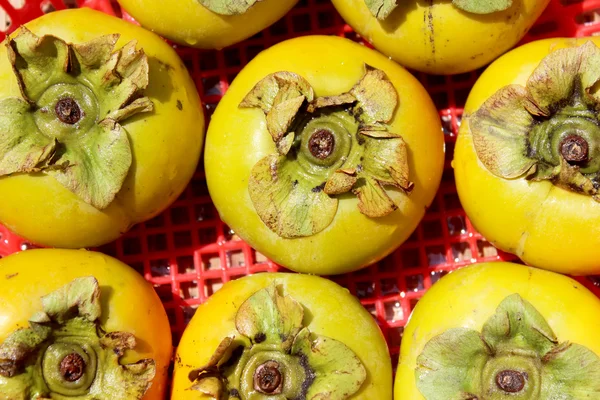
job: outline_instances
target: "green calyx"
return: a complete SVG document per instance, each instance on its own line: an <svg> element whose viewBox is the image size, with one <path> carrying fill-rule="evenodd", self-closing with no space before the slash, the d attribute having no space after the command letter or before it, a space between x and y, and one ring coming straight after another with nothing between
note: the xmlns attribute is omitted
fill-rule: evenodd
<svg viewBox="0 0 600 400"><path fill-rule="evenodd" d="M594 88L600 77L600 49L591 42L587 42L582 46L558 50L545 57L529 78L525 87L518 85L510 85L501 89L486 101L469 119L475 149L480 160L490 172L502 178L511 179L523 177L535 181L547 180L558 186L570 191L591 196L596 200L600 200L598 191L600 184L600 100Z"/></svg>
<svg viewBox="0 0 600 400"><path fill-rule="evenodd" d="M58 38L48 35L39 37L23 27L16 35L6 41L7 53L22 93L22 98L6 98L0 102L0 177L23 173L44 173L52 176L86 202L99 209L107 208L120 190L132 164L132 152L127 133L120 123L133 115L153 111L153 102L142 94L149 82L149 67L147 57L142 50L136 50L136 42L132 41L115 51L118 34L103 36L82 44L69 44Z"/></svg>
<svg viewBox="0 0 600 400"><path fill-rule="evenodd" d="M338 205L338 196L350 192L357 196L359 210L365 215L373 218L386 216L398 207L385 191L384 186L393 186L409 194L413 185L409 180L407 145L399 135L389 132L386 124L391 121L398 104L397 92L383 71L366 66L365 74L350 91L337 96L315 97L313 89L307 81L294 73L280 72L268 76L259 82L240 104L240 108L260 108L266 116L267 128L277 148L277 153L266 156L253 167L249 181L249 195L259 216L267 226L281 237L290 238L311 236L327 228L334 219Z"/></svg>
<svg viewBox="0 0 600 400"><path fill-rule="evenodd" d="M452 0L452 4L458 9L469 13L478 14L490 14L495 12L504 11L512 6L513 0ZM391 13L396 9L401 0L364 0L370 12L378 19L382 21L388 18Z"/></svg>
<svg viewBox="0 0 600 400"><path fill-rule="evenodd" d="M239 15L246 13L253 5L262 0L198 0L200 4L208 9L214 13L226 16Z"/></svg>
<svg viewBox="0 0 600 400"><path fill-rule="evenodd" d="M435 337L428 342L417 359L415 374L417 387L426 400L490 400L513 399L534 400L557 399L570 400L600 398L600 357L585 347L567 342L560 342L544 318L532 305L517 294L513 294L502 301L495 313L485 323L481 332L464 328L451 329Z"/></svg>
<svg viewBox="0 0 600 400"><path fill-rule="evenodd" d="M29 327L20 329L11 334L0 346L0 382L1 394L12 400L22 400L68 398L83 400L105 399L126 400L140 400L148 389L155 375L155 362L150 359L144 359L132 364L121 364L119 360L127 350L135 348L136 342L134 335L123 332L104 332L98 323L101 315L100 289L95 278L87 277L78 279L42 298L43 310L30 318Z"/></svg>
<svg viewBox="0 0 600 400"><path fill-rule="evenodd" d="M313 334L303 325L304 313L303 306L289 296L281 296L274 285L255 293L242 304L236 315L236 327L241 337L237 341L234 336L223 339L208 364L191 372L188 377L192 383L190 390L198 391L216 400L281 400L292 399L296 400L317 399L345 400L359 390L366 378L366 370L354 352L342 343L330 338Z"/></svg>

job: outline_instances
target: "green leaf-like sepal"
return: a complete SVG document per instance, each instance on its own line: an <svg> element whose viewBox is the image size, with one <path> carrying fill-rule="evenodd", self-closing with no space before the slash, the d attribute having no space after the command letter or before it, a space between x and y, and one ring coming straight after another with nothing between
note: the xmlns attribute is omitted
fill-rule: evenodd
<svg viewBox="0 0 600 400"><path fill-rule="evenodd" d="M349 92L334 96L316 97L310 84L300 76L289 72L279 72L262 79L240 103L240 108L260 108L266 116L267 128L275 143L278 154L266 156L253 167L249 181L249 194L259 217L273 231L283 238L291 238L311 236L327 228L333 220L337 211L338 199L334 197L351 191L359 198L359 211L370 217L383 217L398 208L383 187L391 184L409 194L413 185L409 180L408 157L407 147L400 135L390 132L387 125L393 118L399 102L398 95L392 83L382 71L366 65L364 75Z"/></svg>
<svg viewBox="0 0 600 400"><path fill-rule="evenodd" d="M120 190L132 164L132 152L127 133L119 123L134 115L153 111L153 103L142 94L149 84L149 66L147 57L142 50L136 49L136 42L132 41L119 50L114 50L119 34L102 36L82 44L69 44L59 38L49 35L38 37L23 26L17 34L6 41L7 53L20 87L23 99L9 98L0 101L0 176L24 173L48 173L86 202L99 209L107 208ZM76 106L68 105L66 111L79 110L70 122L58 117L58 104L68 98Z"/></svg>
<svg viewBox="0 0 600 400"><path fill-rule="evenodd" d="M365 3L373 16L382 21L386 19L396 8L398 4L398 0L365 0Z"/></svg>
<svg viewBox="0 0 600 400"><path fill-rule="evenodd" d="M431 339L418 357L415 372L417 387L426 400L500 399L511 397L530 400L595 398L600 396L600 357L583 346L569 343L560 343L546 320L532 305L517 294L513 294L504 299L495 312L484 324L481 332L464 328L451 329ZM497 384L497 375L504 371L516 371L523 377L524 383L522 388L513 393L504 392Z"/></svg>
<svg viewBox="0 0 600 400"><path fill-rule="evenodd" d="M304 357L311 369L313 381L306 395L306 399L316 399L325 398L329 400L340 400L347 399L351 393L355 393L359 390L366 378L366 371L360 360L351 349L341 342L325 337L311 334L308 329L304 327L295 338L292 349L292 354Z"/></svg>
<svg viewBox="0 0 600 400"><path fill-rule="evenodd" d="M262 0L198 0L202 6L217 14L229 16L232 15L240 15L245 13L256 3Z"/></svg>
<svg viewBox="0 0 600 400"><path fill-rule="evenodd" d="M453 0L452 4L458 8L464 11L476 14L490 14L492 13L506 10L512 6L514 0Z"/></svg>
<svg viewBox="0 0 600 400"><path fill-rule="evenodd" d="M104 332L99 324L101 314L100 289L97 280L91 277L77 279L42 298L42 311L32 316L29 322L29 328L22 328L11 334L0 346L0 385L3 395L10 399L50 398L60 395L84 399L109 398L119 400L134 400L142 398L150 386L156 371L154 360L144 359L132 364L121 364L120 359L126 351L137 347L134 335L124 332ZM60 366L66 357L77 353L83 359L83 375L74 383L63 377Z"/></svg>
<svg viewBox="0 0 600 400"><path fill-rule="evenodd" d="M352 350L342 343L331 338L313 334L304 325L304 308L290 296L282 296L274 284L253 294L241 305L236 314L236 326L239 333L250 341L235 343L232 337L224 338L206 366L191 371L188 378L192 383L190 390L198 391L215 400L239 398L266 399L319 399L346 400L359 390L366 379L366 371L362 363ZM262 393L257 389L255 377L268 364L271 368L276 365L281 376L281 386L271 393Z"/></svg>
<svg viewBox="0 0 600 400"><path fill-rule="evenodd" d="M273 285L255 293L241 305L236 315L236 329L243 335L249 338L255 343L277 344L283 351L288 351L303 325L304 311L301 305L290 296L281 296Z"/></svg>
<svg viewBox="0 0 600 400"><path fill-rule="evenodd" d="M600 119L598 115L600 100L594 88L600 78L600 49L590 41L578 47L555 50L544 58L529 78L525 87L518 85L509 85L496 92L474 113L468 117L474 145L478 158L491 173L505 179L525 178L535 181L547 180L564 189L598 198L598 189L600 185ZM575 158L578 154L562 146L573 137L586 146L585 157Z"/></svg>
<svg viewBox="0 0 600 400"><path fill-rule="evenodd" d="M282 237L289 238L309 236L326 228L334 218L337 211L338 203L337 199L329 197L322 189L319 182L311 181L305 182L284 156L270 155L259 161L252 169L249 184L249 193L254 206L262 220L270 229Z"/></svg>

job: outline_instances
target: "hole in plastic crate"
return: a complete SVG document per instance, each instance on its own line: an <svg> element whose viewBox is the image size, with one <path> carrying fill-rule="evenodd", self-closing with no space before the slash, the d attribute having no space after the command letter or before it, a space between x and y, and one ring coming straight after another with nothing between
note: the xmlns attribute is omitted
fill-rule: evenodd
<svg viewBox="0 0 600 400"><path fill-rule="evenodd" d="M444 85L446 82L446 76L440 75L424 75L426 79L426 80L425 84L429 86L437 86Z"/></svg>
<svg viewBox="0 0 600 400"><path fill-rule="evenodd" d="M145 222L144 225L148 228L156 228L163 227L165 224L164 216L163 214L159 214L159 215Z"/></svg>
<svg viewBox="0 0 600 400"><path fill-rule="evenodd" d="M462 235L467 233L467 229L465 220L463 216L458 215L456 216L451 216L447 218L447 224L449 235L452 236Z"/></svg>
<svg viewBox="0 0 600 400"><path fill-rule="evenodd" d="M223 285L223 284L222 280L218 279L213 279L209 280L204 281L204 292L205 296L209 297L210 296L217 292Z"/></svg>
<svg viewBox="0 0 600 400"><path fill-rule="evenodd" d="M446 259L445 250L444 246L438 246L429 246L426 248L426 252L428 260L428 264L431 266L442 264L446 263Z"/></svg>
<svg viewBox="0 0 600 400"><path fill-rule="evenodd" d="M454 262L458 262L467 261L471 260L473 257L472 252L470 248L468 243L464 242L457 243L453 243L451 246L452 250L452 255Z"/></svg>
<svg viewBox="0 0 600 400"><path fill-rule="evenodd" d="M466 88L461 88L456 90L455 93L455 106L458 107L464 107L471 89L470 87Z"/></svg>
<svg viewBox="0 0 600 400"><path fill-rule="evenodd" d="M250 61L264 49L264 47L263 46L255 45L249 45L246 49L246 55L248 63Z"/></svg>
<svg viewBox="0 0 600 400"><path fill-rule="evenodd" d="M432 285L438 281L439 281L439 279L446 275L447 275L448 272L443 270L438 270L440 271L431 271L430 274L431 278L430 276L431 283Z"/></svg>
<svg viewBox="0 0 600 400"><path fill-rule="evenodd" d="M583 2L585 0L559 0L562 5L567 6L569 5Z"/></svg>
<svg viewBox="0 0 600 400"><path fill-rule="evenodd" d="M420 257L418 249L401 249L400 252L402 264L403 266L408 268L415 267L420 267Z"/></svg>
<svg viewBox="0 0 600 400"><path fill-rule="evenodd" d="M319 12L317 15L318 27L321 28L329 28L334 25L335 21L335 13L332 11L329 11L325 12Z"/></svg>
<svg viewBox="0 0 600 400"><path fill-rule="evenodd" d="M211 76L202 79L203 86L204 90L204 96L222 96L221 86L221 82L219 76Z"/></svg>
<svg viewBox="0 0 600 400"><path fill-rule="evenodd" d="M432 94L432 98L437 108L441 110L445 109L449 107L449 103L448 94L445 92L437 92Z"/></svg>
<svg viewBox="0 0 600 400"><path fill-rule="evenodd" d="M225 62L226 66L230 67L234 67L242 65L240 51L238 48L229 48L224 50L224 54Z"/></svg>
<svg viewBox="0 0 600 400"><path fill-rule="evenodd" d="M170 210L171 221L173 225L181 225L186 224L190 222L190 218L188 208L186 207L175 207Z"/></svg>
<svg viewBox="0 0 600 400"><path fill-rule="evenodd" d="M275 36L286 35L288 32L287 25L284 17L277 22L273 25L271 26L270 31L271 35Z"/></svg>
<svg viewBox="0 0 600 400"><path fill-rule="evenodd" d="M199 61L200 67L203 72L207 72L218 68L218 52L214 50L204 50L200 55ZM190 70L194 70L191 67Z"/></svg>
<svg viewBox="0 0 600 400"><path fill-rule="evenodd" d="M147 243L149 252L164 251L167 249L167 238L166 234L153 234L147 236Z"/></svg>
<svg viewBox="0 0 600 400"><path fill-rule="evenodd" d="M170 264L169 260L165 259L158 259L154 260L150 260L150 269L151 275L157 277L166 276L170 275Z"/></svg>
<svg viewBox="0 0 600 400"><path fill-rule="evenodd" d="M207 228L202 228L198 230L198 235L199 241L201 245L210 244L215 242L217 238L217 232L215 227L205 227Z"/></svg>
<svg viewBox="0 0 600 400"><path fill-rule="evenodd" d="M307 32L311 31L312 25L311 27L311 22L310 15L308 14L298 14L300 15L296 15L292 16L292 26L295 33Z"/></svg>
<svg viewBox="0 0 600 400"><path fill-rule="evenodd" d="M436 196L432 202L427 209L428 212L439 212L440 210L440 205L438 200L438 196L436 194Z"/></svg>
<svg viewBox="0 0 600 400"><path fill-rule="evenodd" d="M254 254L254 259L256 264L261 264L266 263L268 262L268 258L261 253L257 252L253 250Z"/></svg>
<svg viewBox="0 0 600 400"><path fill-rule="evenodd" d="M534 36L540 36L546 34L550 34L558 30L559 28L558 22L557 22L553 20L544 23L538 24L531 28L529 32L529 35Z"/></svg>
<svg viewBox="0 0 600 400"><path fill-rule="evenodd" d="M48 0L49 1L44 1L40 3L40 7L41 11L45 14L55 11L56 11L56 7Z"/></svg>
<svg viewBox="0 0 600 400"><path fill-rule="evenodd" d="M452 124L452 116L450 115L442 115L441 118L442 129L444 133L444 135L450 136L454 135Z"/></svg>
<svg viewBox="0 0 600 400"><path fill-rule="evenodd" d="M589 276L588 278L592 283L595 287L600 287L600 276Z"/></svg>
<svg viewBox="0 0 600 400"><path fill-rule="evenodd" d="M454 185L455 183L454 171L450 168L449 169L445 169L442 176L442 182L451 185L449 184Z"/></svg>
<svg viewBox="0 0 600 400"><path fill-rule="evenodd" d="M227 81L230 83L234 81L237 75L237 71L236 73L228 74L227 77Z"/></svg>
<svg viewBox="0 0 600 400"><path fill-rule="evenodd" d="M141 243L140 239L137 237L128 237L123 239L123 253L126 255L136 255L141 253L142 252Z"/></svg>
<svg viewBox="0 0 600 400"><path fill-rule="evenodd" d="M481 257L485 258L490 257L495 257L499 254L497 250L493 245L488 242L484 240L478 240L477 242L477 246L478 256Z"/></svg>
<svg viewBox="0 0 600 400"><path fill-rule="evenodd" d="M205 180L203 179L193 179L191 185L192 189L192 193L194 197L201 197L208 196L209 194L208 188Z"/></svg>
<svg viewBox="0 0 600 400"><path fill-rule="evenodd" d="M223 225L223 234L225 241L236 241L241 239L236 235L236 234L234 230L225 225Z"/></svg>
<svg viewBox="0 0 600 400"><path fill-rule="evenodd" d="M12 23L12 20L9 14L1 7L0 8L0 31L3 32L9 31L8 30Z"/></svg>
<svg viewBox="0 0 600 400"><path fill-rule="evenodd" d="M373 282L357 282L356 285L356 295L359 299L363 299L370 298L374 297L375 291L375 283Z"/></svg>
<svg viewBox="0 0 600 400"><path fill-rule="evenodd" d="M155 290L162 303L170 302L173 301L173 297L172 288L170 284L166 285L158 285L154 287Z"/></svg>
<svg viewBox="0 0 600 400"><path fill-rule="evenodd" d="M199 287L198 282L194 280L195 281L180 282L179 286L180 288L179 292L182 299L195 299L199 298Z"/></svg>
<svg viewBox="0 0 600 400"><path fill-rule="evenodd" d="M393 278L389 278L387 279L383 279L379 282L381 282L381 294L382 296L386 296L398 294L400 293L400 290L397 283L397 280Z"/></svg>
<svg viewBox="0 0 600 400"><path fill-rule="evenodd" d="M470 72L466 73L464 73L453 75L449 78L451 78L453 82L467 82L475 78L475 75Z"/></svg>
<svg viewBox="0 0 600 400"><path fill-rule="evenodd" d="M143 276L145 274L144 267L144 263L142 262L136 262L134 263L128 263L129 266L141 275Z"/></svg>
<svg viewBox="0 0 600 400"><path fill-rule="evenodd" d="M355 42L359 42L359 44L362 40L359 34L353 31L347 31L349 32L344 32L344 37Z"/></svg>
<svg viewBox="0 0 600 400"><path fill-rule="evenodd" d="M438 239L443 237L442 223L438 220L431 220L429 221L424 221L422 224L425 239Z"/></svg>
<svg viewBox="0 0 600 400"><path fill-rule="evenodd" d="M207 271L221 269L219 253L211 253L209 254L204 254L201 256L202 270Z"/></svg>
<svg viewBox="0 0 600 400"><path fill-rule="evenodd" d="M211 204L200 204L194 206L194 217L196 221L201 222L199 221L211 220L215 218L214 216L214 212L213 205Z"/></svg>
<svg viewBox="0 0 600 400"><path fill-rule="evenodd" d="M230 251L227 251L226 254L227 266L230 268L241 268L246 266L246 261L243 252L240 250L234 250Z"/></svg>
<svg viewBox="0 0 600 400"><path fill-rule="evenodd" d="M592 25L598 23L600 20L600 9L594 9L575 16L575 21L579 24L588 25Z"/></svg>
<svg viewBox="0 0 600 400"><path fill-rule="evenodd" d="M194 315L197 309L197 306L183 306L182 309L183 316L184 318L184 322L186 325L190 322Z"/></svg>
<svg viewBox="0 0 600 400"><path fill-rule="evenodd" d="M448 193L443 196L444 206L445 204L445 209L449 211L452 210L461 210L462 208L458 194L455 192L451 193Z"/></svg>
<svg viewBox="0 0 600 400"><path fill-rule="evenodd" d="M424 290L424 280L423 275L419 274L417 275L410 275L405 277L406 287L407 291L411 291L416 292L423 290Z"/></svg>
<svg viewBox="0 0 600 400"><path fill-rule="evenodd" d="M399 347L401 344L402 339L404 332L404 327L390 327L388 330L388 343L390 347Z"/></svg>
<svg viewBox="0 0 600 400"><path fill-rule="evenodd" d="M175 248L187 248L191 247L193 242L192 240L192 236L190 231L178 231L173 234L173 236L174 244Z"/></svg>
<svg viewBox="0 0 600 400"><path fill-rule="evenodd" d="M398 300L394 302L388 302L384 303L385 317L386 321L394 322L397 321L403 321L405 317L404 318L404 313L401 304Z"/></svg>
<svg viewBox="0 0 600 400"><path fill-rule="evenodd" d="M178 275L179 274L187 274L196 272L193 256L181 256L176 258L177 268Z"/></svg>

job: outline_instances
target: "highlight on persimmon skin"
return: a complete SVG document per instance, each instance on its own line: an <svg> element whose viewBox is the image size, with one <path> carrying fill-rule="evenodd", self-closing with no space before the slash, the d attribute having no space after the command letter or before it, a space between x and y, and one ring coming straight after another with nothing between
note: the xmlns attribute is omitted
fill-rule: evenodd
<svg viewBox="0 0 600 400"><path fill-rule="evenodd" d="M484 2L474 0L436 1L423 2L415 0L400 1L390 0L332 0L333 4L347 23L378 50L408 68L432 74L449 75L472 71L487 64L517 44L542 13L551 0L535 0ZM498 6L488 10L476 8L490 5Z"/></svg>
<svg viewBox="0 0 600 400"><path fill-rule="evenodd" d="M139 273L116 259L100 253L82 250L32 249L0 258L0 359L0 393L11 398L53 398L66 396L76 398L125 398L133 400L161 400L165 398L172 352L171 334L168 318L160 300L153 288Z"/></svg>
<svg viewBox="0 0 600 400"><path fill-rule="evenodd" d="M407 71L379 53L344 38L320 36L308 36L285 41L262 52L240 72L215 110L208 133L204 161L209 192L222 220L240 237L265 256L294 271L323 275L341 274L367 266L385 257L406 240L415 229L435 195L441 179L444 160L444 139L437 110L423 86Z"/></svg>
<svg viewBox="0 0 600 400"><path fill-rule="evenodd" d="M28 241L43 246L65 248L84 248L100 246L118 238L135 224L152 218L170 205L186 187L196 169L203 143L205 121L196 87L185 66L172 47L157 35L123 20L89 8L81 8L52 12L29 22L9 36L10 46L0 46L0 83L0 100L4 113L1 119L0 148L0 192L2 196L0 223ZM177 121L177 136L173 136L173 121Z"/></svg>
<svg viewBox="0 0 600 400"><path fill-rule="evenodd" d="M597 94L589 91L599 77L595 72L596 58L600 56L600 39L592 37L573 39L550 39L533 42L514 49L491 64L477 81L468 98L456 145L453 163L458 194L465 211L475 228L495 246L502 250L516 255L529 265L571 275L591 275L600 273L600 240L596 232L600 215L597 189L600 161L597 144L600 137L598 126ZM560 68L553 72L558 63Z"/></svg>
<svg viewBox="0 0 600 400"><path fill-rule="evenodd" d="M375 320L356 298L345 289L330 280L310 275L283 273L261 273L228 282L199 307L183 334L176 353L172 396L173 400L210 399L231 397L265 399L274 397L297 398L318 398L330 391L334 398L350 400L392 399L392 373L391 362L386 342Z"/></svg>
<svg viewBox="0 0 600 400"><path fill-rule="evenodd" d="M178 0L175 7L171 1L139 0L118 0L119 4L144 27L179 44L204 49L220 49L235 44L256 34L270 26L276 22L295 6L298 0Z"/></svg>

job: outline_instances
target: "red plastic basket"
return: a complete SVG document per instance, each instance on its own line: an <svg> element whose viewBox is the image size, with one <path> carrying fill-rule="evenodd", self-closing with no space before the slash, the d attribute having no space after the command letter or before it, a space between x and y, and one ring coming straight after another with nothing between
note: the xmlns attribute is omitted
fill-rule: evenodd
<svg viewBox="0 0 600 400"><path fill-rule="evenodd" d="M438 108L446 141L446 167L439 192L421 224L407 242L383 261L354 273L331 278L349 289L375 317L387 340L394 365L396 364L404 325L418 300L441 276L461 266L484 261L515 260L514 256L499 252L474 230L462 209L457 195L450 163L464 103L479 72L451 76L416 75L427 88ZM116 242L104 246L101 250L120 259L140 272L156 289L166 308L170 320L175 346L196 308L226 282L250 274L266 271L279 271L283 269L265 258L239 239L219 218L209 196L201 164L191 183L172 207L154 219L138 225ZM328 34L361 40L341 18L328 0L301 0L295 8L276 24L250 39L221 51L203 51L187 48L177 48L196 83L205 105L205 114L209 117L237 73L261 50L288 38L311 34ZM524 41L561 36L571 37L592 35L600 31L600 0L553 0ZM117 5L108 0L0 0L0 5L8 16L5 32L0 32L0 39L20 25L48 11L70 7L87 6L131 20ZM32 246L0 226L0 257ZM588 287L600 296L600 278L578 278Z"/></svg>

